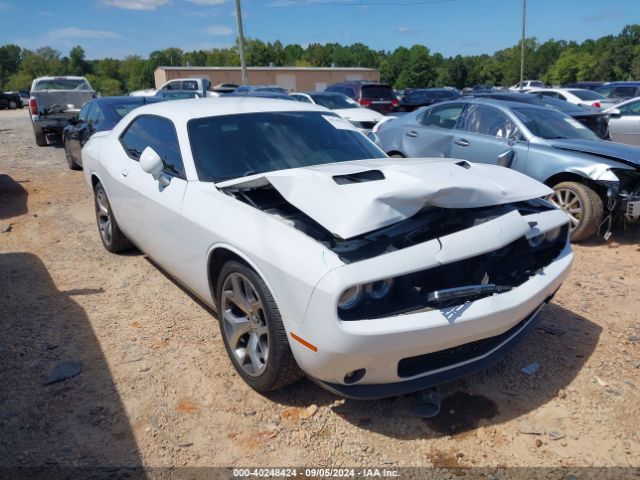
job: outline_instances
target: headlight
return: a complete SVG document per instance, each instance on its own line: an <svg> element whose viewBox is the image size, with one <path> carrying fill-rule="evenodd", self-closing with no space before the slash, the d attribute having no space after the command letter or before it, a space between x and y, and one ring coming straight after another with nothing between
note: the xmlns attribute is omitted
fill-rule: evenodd
<svg viewBox="0 0 640 480"><path fill-rule="evenodd" d="M363 284L357 285L347 288L340 296L338 300L338 307L342 310L352 310L359 306L365 299L365 295L372 300L381 300L389 294L393 285L393 279L389 278Z"/></svg>
<svg viewBox="0 0 640 480"><path fill-rule="evenodd" d="M368 295L373 299L378 300L386 296L390 291L392 287L393 283L393 279L384 279L378 281L367 284L366 289Z"/></svg>
<svg viewBox="0 0 640 480"><path fill-rule="evenodd" d="M341 294L338 303L338 307L344 310L348 310L352 309L356 307L361 303L363 296L363 289L361 285L357 285L348 288Z"/></svg>

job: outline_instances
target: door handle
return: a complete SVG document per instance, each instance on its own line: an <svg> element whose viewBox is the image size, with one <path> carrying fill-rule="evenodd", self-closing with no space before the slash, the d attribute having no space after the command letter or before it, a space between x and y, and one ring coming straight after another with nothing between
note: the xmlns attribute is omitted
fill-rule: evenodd
<svg viewBox="0 0 640 480"><path fill-rule="evenodd" d="M454 141L454 143L459 146L464 147L470 146L470 142L467 141L467 140L461 139Z"/></svg>
<svg viewBox="0 0 640 480"><path fill-rule="evenodd" d="M121 174L123 177L127 177L129 173L130 172L126 169L122 169L124 170L121 170Z"/></svg>
<svg viewBox="0 0 640 480"><path fill-rule="evenodd" d="M418 137L418 133L412 130L405 133L405 135L409 137L414 138Z"/></svg>

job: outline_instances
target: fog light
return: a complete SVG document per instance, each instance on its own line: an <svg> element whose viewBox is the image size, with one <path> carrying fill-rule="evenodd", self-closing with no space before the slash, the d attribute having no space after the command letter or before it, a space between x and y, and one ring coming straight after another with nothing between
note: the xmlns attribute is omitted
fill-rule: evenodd
<svg viewBox="0 0 640 480"><path fill-rule="evenodd" d="M361 285L355 285L345 290L340 296L338 302L338 308L345 310L349 310L354 308L359 305L362 299L363 295L363 290Z"/></svg>
<svg viewBox="0 0 640 480"><path fill-rule="evenodd" d="M545 233L544 236L544 240L549 242L553 242L557 240L561 233L561 227L559 227Z"/></svg>
<svg viewBox="0 0 640 480"><path fill-rule="evenodd" d="M366 372L366 369L362 368L361 369L355 370L347 373L344 378L344 383L347 384L351 384L355 383L363 378Z"/></svg>
<svg viewBox="0 0 640 480"><path fill-rule="evenodd" d="M393 283L393 279L385 279L377 281L368 284L366 288L367 294L373 299L378 300L386 296L390 291L392 287Z"/></svg>

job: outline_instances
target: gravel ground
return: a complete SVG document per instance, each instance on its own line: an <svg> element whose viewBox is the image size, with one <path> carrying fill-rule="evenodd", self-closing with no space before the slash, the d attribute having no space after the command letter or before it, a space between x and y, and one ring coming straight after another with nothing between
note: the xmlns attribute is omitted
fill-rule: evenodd
<svg viewBox="0 0 640 480"><path fill-rule="evenodd" d="M541 313L539 325L511 355L482 373L440 387L444 411L433 421L422 420L411 414L417 396L367 402L344 401L306 380L266 397L253 391L232 371L213 315L139 252L115 256L103 250L95 224L92 197L81 172L68 171L62 147L36 147L27 111L0 111L0 254L0 466L348 466L525 467L640 466L640 235L638 228L616 231L611 245L596 241L575 247L576 259L571 275L554 299ZM526 376L520 369L537 361L541 367L534 376ZM55 382L58 373L72 378Z"/></svg>

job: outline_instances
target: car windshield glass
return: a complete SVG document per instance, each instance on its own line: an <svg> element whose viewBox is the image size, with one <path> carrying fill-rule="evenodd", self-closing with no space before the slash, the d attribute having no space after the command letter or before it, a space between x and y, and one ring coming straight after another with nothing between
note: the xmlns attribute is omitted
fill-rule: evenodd
<svg viewBox="0 0 640 480"><path fill-rule="evenodd" d="M348 121L329 113L317 112L260 112L193 119L188 122L188 131L195 164L200 180L217 182L259 173L323 164L373 158L386 158L385 154L363 135L354 129Z"/></svg>
<svg viewBox="0 0 640 480"><path fill-rule="evenodd" d="M359 106L355 101L348 97L340 94L334 95L310 95L316 103L329 109L355 108Z"/></svg>
<svg viewBox="0 0 640 480"><path fill-rule="evenodd" d="M573 139L600 140L595 134L583 124L563 113L549 109L544 109L521 107L514 107L512 110L534 135L546 139Z"/></svg>
<svg viewBox="0 0 640 480"><path fill-rule="evenodd" d="M83 79L48 79L46 80L41 80L35 85L35 90L90 90L88 83Z"/></svg>
<svg viewBox="0 0 640 480"><path fill-rule="evenodd" d="M569 90L569 92L582 100L599 100L607 98L597 92L589 90Z"/></svg>
<svg viewBox="0 0 640 480"><path fill-rule="evenodd" d="M382 99L389 100L393 99L393 91L391 87L384 85L363 85L361 88L363 98L372 99Z"/></svg>

